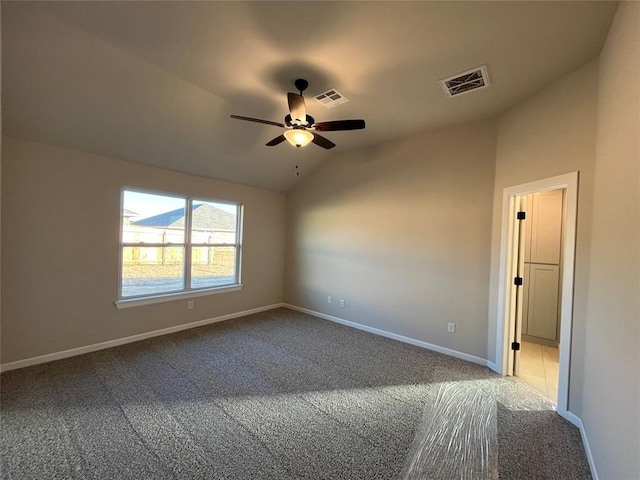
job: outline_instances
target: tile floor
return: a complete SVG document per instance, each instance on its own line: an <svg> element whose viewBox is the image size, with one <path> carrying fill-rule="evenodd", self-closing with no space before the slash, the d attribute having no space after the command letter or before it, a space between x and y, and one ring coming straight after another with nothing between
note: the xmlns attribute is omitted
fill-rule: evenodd
<svg viewBox="0 0 640 480"><path fill-rule="evenodd" d="M520 356L521 362L518 378L537 390L553 402L557 404L557 395L559 368L559 352L558 348L550 347L523 341L522 343Z"/></svg>

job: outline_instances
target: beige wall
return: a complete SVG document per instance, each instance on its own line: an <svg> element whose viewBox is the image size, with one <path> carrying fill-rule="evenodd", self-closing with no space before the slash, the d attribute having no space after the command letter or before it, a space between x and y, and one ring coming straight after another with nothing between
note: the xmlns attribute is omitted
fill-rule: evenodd
<svg viewBox="0 0 640 480"><path fill-rule="evenodd" d="M640 479L640 320L640 177L640 2L622 2L619 8L600 59L597 147L596 151L590 265L584 357L585 378L582 394L582 418L601 480Z"/></svg>
<svg viewBox="0 0 640 480"><path fill-rule="evenodd" d="M38 356L282 302L285 216L285 195L88 154L2 137L2 363ZM242 277L244 285L242 291L195 298L195 308L188 311L184 300L117 310L113 303L117 296L118 281L120 188L125 185L237 201L245 205Z"/></svg>
<svg viewBox="0 0 640 480"><path fill-rule="evenodd" d="M486 358L487 314L491 212L495 155L495 122L488 121L429 133L335 156L302 182L288 197L288 225L285 302L479 357ZM447 333L447 322L456 322L456 334ZM346 308L339 308L339 298L346 299ZM333 296L334 303L327 305L327 295Z"/></svg>
<svg viewBox="0 0 640 480"><path fill-rule="evenodd" d="M577 414L583 379L582 359L584 354L585 315L588 281L591 220L595 150L597 99L597 61L592 61L533 96L503 115L499 120L496 161L491 259L491 278L488 345L489 359L495 363L497 306L503 192L505 188L575 171L579 171L579 181L574 302L573 341L569 391L569 410Z"/></svg>

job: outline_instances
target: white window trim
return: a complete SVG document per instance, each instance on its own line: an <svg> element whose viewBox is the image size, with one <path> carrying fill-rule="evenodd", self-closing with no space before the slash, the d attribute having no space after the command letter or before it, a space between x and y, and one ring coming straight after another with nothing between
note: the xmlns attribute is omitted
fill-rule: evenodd
<svg viewBox="0 0 640 480"><path fill-rule="evenodd" d="M181 300L196 297L239 291L242 289L242 284L234 284L220 287L183 291L172 293L153 295L142 297L123 298L114 302L117 309L123 309L138 306Z"/></svg>
<svg viewBox="0 0 640 480"><path fill-rule="evenodd" d="M121 190L120 213L119 258L118 289L118 298L114 303L117 309L120 309L197 297L237 291L241 290L242 286L241 279L243 224L244 208L243 204L238 202L180 194L135 187L122 186ZM175 291L129 297L122 297L122 257L124 248L129 243L122 241L123 230L124 196L125 191L129 191L185 199L185 239L183 244L168 244L166 245L182 246L184 250L184 289ZM193 203L198 201L219 203L237 206L236 229L236 244L191 244L191 219ZM191 249L200 246L214 247L219 246L231 246L236 248L235 268L236 274L236 283L212 287L190 288L191 274ZM151 244L143 244L148 247Z"/></svg>

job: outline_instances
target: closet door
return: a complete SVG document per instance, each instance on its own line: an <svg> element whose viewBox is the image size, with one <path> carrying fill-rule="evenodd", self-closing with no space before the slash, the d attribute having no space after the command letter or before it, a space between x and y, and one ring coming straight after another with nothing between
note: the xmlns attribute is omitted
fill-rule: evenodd
<svg viewBox="0 0 640 480"><path fill-rule="evenodd" d="M559 265L554 265L536 264L532 263L528 265L528 293L526 319L526 328L524 332L529 335L550 340L557 340L558 297L559 295Z"/></svg>
<svg viewBox="0 0 640 480"><path fill-rule="evenodd" d="M536 193L527 201L531 201L531 221L530 228L528 232L530 236L530 252L525 261L533 263L556 264L560 264L560 259L562 228L562 218L563 190L555 190L553 191Z"/></svg>

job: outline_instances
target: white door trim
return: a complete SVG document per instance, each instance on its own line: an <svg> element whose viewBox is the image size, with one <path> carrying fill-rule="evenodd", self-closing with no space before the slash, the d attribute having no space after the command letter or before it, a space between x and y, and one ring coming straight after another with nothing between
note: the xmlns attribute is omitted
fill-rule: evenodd
<svg viewBox="0 0 640 480"><path fill-rule="evenodd" d="M506 314L512 305L511 268L512 223L516 220L513 211L514 197L531 193L565 188L566 201L565 220L565 234L563 240L563 261L562 290L560 316L560 343L559 376L557 411L564 416L568 410L568 393L572 327L574 271L578 191L578 171L504 189L502 207L502 223L499 276L496 351L496 362L497 372L503 375L508 375L511 325Z"/></svg>

